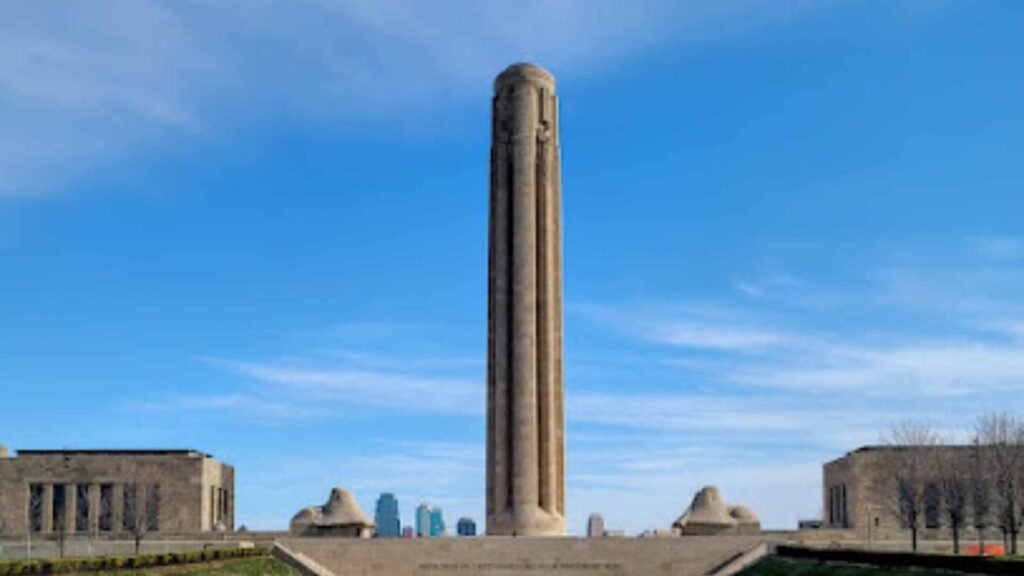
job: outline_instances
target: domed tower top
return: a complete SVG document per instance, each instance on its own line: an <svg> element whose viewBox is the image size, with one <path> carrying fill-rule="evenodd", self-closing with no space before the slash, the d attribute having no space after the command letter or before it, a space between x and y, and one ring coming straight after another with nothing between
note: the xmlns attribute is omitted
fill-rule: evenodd
<svg viewBox="0 0 1024 576"><path fill-rule="evenodd" d="M496 93L499 93L503 87L512 84L530 84L547 88L553 93L555 89L555 80L553 75L549 72L541 67L531 63L518 63L510 66L498 75L494 83L494 89Z"/></svg>

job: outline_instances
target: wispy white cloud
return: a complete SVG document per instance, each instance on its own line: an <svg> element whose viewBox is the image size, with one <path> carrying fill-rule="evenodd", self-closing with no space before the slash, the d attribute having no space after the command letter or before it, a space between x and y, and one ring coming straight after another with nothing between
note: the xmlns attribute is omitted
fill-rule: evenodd
<svg viewBox="0 0 1024 576"><path fill-rule="evenodd" d="M945 268L937 269L933 266L894 266L875 272L876 282L872 291L861 295L860 306L882 305L904 313L911 313L935 317L958 330L968 326L982 327L1024 318L1024 301L1018 287L1024 284L1024 261L1018 262L1008 260L998 261L982 259L976 254L971 254L970 259L942 263Z"/></svg>
<svg viewBox="0 0 1024 576"><path fill-rule="evenodd" d="M751 282L742 280L738 280L734 282L734 286L737 290L746 295L751 297L758 298L765 296L765 290L761 287Z"/></svg>
<svg viewBox="0 0 1024 576"><path fill-rule="evenodd" d="M295 419L334 418L358 409L396 410L405 413L430 413L482 417L485 381L428 377L388 371L377 371L344 367L297 367L289 363L261 362L243 362L221 359L208 359L209 363L240 376L248 383L245 393L186 396L175 395L132 405L133 409L166 412L232 411L242 415L286 421ZM771 398L762 398L740 395L683 392L652 394L635 390L628 393L607 393L570 389L567 402L567 418L574 424L669 432L700 432L712 434L753 433L797 433L852 413L848 408L806 414L799 403Z"/></svg>
<svg viewBox="0 0 1024 576"><path fill-rule="evenodd" d="M1001 320L993 320L981 323L981 327L988 329L994 332L1011 338L1018 343L1024 344L1024 318L1020 319L1009 318Z"/></svg>
<svg viewBox="0 0 1024 576"><path fill-rule="evenodd" d="M709 394L667 393L655 395L634 391L627 393L581 393L570 395L567 403L568 417L572 422L664 431L700 433L715 435L776 432L798 433L834 421L838 418L854 416L854 412L847 408L834 407L808 414L805 404L792 399L764 398L725 394Z"/></svg>
<svg viewBox="0 0 1024 576"><path fill-rule="evenodd" d="M759 351L786 345L791 342L791 337L784 332L761 326L757 322L738 316L731 311L718 307L696 306L657 306L621 307L590 305L573 305L571 310L590 320L622 331L648 342L684 348L741 352L746 351Z"/></svg>
<svg viewBox="0 0 1024 576"><path fill-rule="evenodd" d="M642 344L675 347L684 357L664 355L661 363L715 386L770 389L789 393L842 394L848 397L899 398L922 400L1003 394L1015 390L1024 379L1024 300L1019 293L1021 268L1010 265L994 266L974 259L948 271L925 268L889 268L875 276L876 283L863 292L847 294L848 310L856 310L862 321L848 322L839 330L818 312L796 311L765 297L737 305L638 305L576 307L576 312ZM895 314L901 321L895 325L888 320Z"/></svg>
<svg viewBox="0 0 1024 576"><path fill-rule="evenodd" d="M820 318L821 311L789 308L771 298L678 305L573 305L569 312L578 330L600 335L596 348L567 355L567 394L570 524L580 531L589 512L604 511L609 524L632 531L665 526L685 508L694 491L707 482L720 485L729 500L752 505L769 527L786 527L820 512L820 464L860 445L877 442L882 431L905 418L930 419L953 436L983 411L1024 409L1015 394L1024 378L1024 316L1017 313L1024 301L1014 288L1015 268L1004 263L994 267L987 261L965 263L951 273L919 267L891 268L865 291L842 295L853 306L841 320ZM483 438L483 366L462 355L419 358L343 350L286 360L216 360L210 365L237 375L245 390L182 401L180 409L245 412L250 392L284 398L313 417L332 418L366 408L455 416ZM350 456L337 462L337 476L366 494L390 488L477 515L482 498L482 441L446 447L419 445ZM929 298L891 297L896 278ZM418 489L410 477L434 477L429 489Z"/></svg>
<svg viewBox="0 0 1024 576"><path fill-rule="evenodd" d="M734 287L743 294L755 298L760 298L768 296L775 296L781 294L790 294L794 292L802 292L805 288L804 282L795 276L785 273L775 273L739 279L734 280Z"/></svg>
<svg viewBox="0 0 1024 576"><path fill-rule="evenodd" d="M257 382L288 388L293 403L301 401L321 406L326 402L377 408L394 408L398 398L402 410L416 412L441 412L465 414L480 414L483 409L483 391L481 382L451 378L431 378L403 373L355 369L347 367L330 368L318 367L301 367L284 364L239 361L211 358L209 361L234 373Z"/></svg>
<svg viewBox="0 0 1024 576"><path fill-rule="evenodd" d="M216 392L209 394L186 395L173 393L154 399L126 403L123 407L126 411L135 413L180 415L189 413L230 414L237 415L250 421L273 422L280 423L338 416L339 411L331 407L306 401L299 401L259 391L252 391L245 393L224 394Z"/></svg>
<svg viewBox="0 0 1024 576"><path fill-rule="evenodd" d="M339 360L352 363L371 368L385 368L390 369L399 366L406 370L414 370L418 371L469 368L482 370L484 366L484 358L474 357L454 357L448 356L426 357L410 357L402 358L351 350L334 350L326 352L326 354Z"/></svg>
<svg viewBox="0 0 1024 576"><path fill-rule="evenodd" d="M716 325L697 321L677 321L653 326L652 337L662 343L680 347L731 350L754 350L775 347L786 343L788 339L784 334L739 326Z"/></svg>
<svg viewBox="0 0 1024 576"><path fill-rule="evenodd" d="M934 341L915 345L887 344L852 347L822 347L811 358L784 358L775 363L749 366L735 370L730 378L734 382L752 386L763 386L799 391L838 392L875 397L897 397L923 399L934 397L966 397L974 395L993 395L1017 390L1024 379L1024 345L996 345L979 342L951 342Z"/></svg>
<svg viewBox="0 0 1024 576"><path fill-rule="evenodd" d="M1024 238L1008 236L987 236L975 239L974 244L979 255L985 258L996 260L1019 260L1024 259Z"/></svg>
<svg viewBox="0 0 1024 576"><path fill-rule="evenodd" d="M415 108L433 109L470 98L486 98L490 79L502 67L517 60L537 60L570 77L612 64L654 44L675 40L705 41L799 14L823 3L799 0L780 3L769 0L645 0L626 3L610 0L523 1L514 3L443 0L427 3L410 0L317 0L207 3L195 0L168 3L155 0L110 0L99 5L88 3L54 4L29 0L11 0L0 5L0 144L0 195L28 195L58 188L69 179L147 151L162 152L183 139L230 136L234 125L275 111L297 119L368 118L403 114Z"/></svg>
<svg viewBox="0 0 1024 576"><path fill-rule="evenodd" d="M1020 322L1006 320L987 324L988 328L1015 337L1012 341L996 341L973 334L925 336L914 333L874 334L831 333L824 330L805 330L789 326L751 328L751 321L703 321L698 324L673 319L671 313L665 313L660 321L639 320L645 327L637 331L631 322L621 326L624 332L657 344L665 344L685 350L716 350L732 353L725 358L705 359L665 359L665 365L696 373L716 383L809 392L837 392L875 397L914 397L918 398L964 396L980 393L993 394L1014 390L1024 378L1024 347L1019 340L1022 331ZM744 353L752 351L767 352L751 356ZM620 317L630 316L629 311L621 311ZM641 318L649 312L642 311L635 314Z"/></svg>

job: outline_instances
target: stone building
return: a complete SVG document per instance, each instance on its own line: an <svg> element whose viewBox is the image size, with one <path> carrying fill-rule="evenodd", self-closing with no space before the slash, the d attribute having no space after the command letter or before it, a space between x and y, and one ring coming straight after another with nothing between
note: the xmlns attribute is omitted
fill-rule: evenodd
<svg viewBox="0 0 1024 576"><path fill-rule="evenodd" d="M925 458L922 499L923 506L918 537L922 540L949 540L950 534L946 512L938 493L936 461L958 462L961 467L969 467L969 462L977 453L973 446L955 445L938 446L864 446L823 465L823 508L822 529L847 530L861 540L893 540L908 539L910 535L899 515L894 512L898 505L884 493L887 489L882 478L892 478L896 451ZM972 527L973 519L968 518L961 532L963 539L976 537L976 533ZM995 536L998 531L993 528L990 535Z"/></svg>
<svg viewBox="0 0 1024 576"><path fill-rule="evenodd" d="M87 534L95 536L121 537L143 528L148 532L171 533L195 533L234 529L234 468L215 460L209 455L193 450L20 450L14 458L5 449L0 451L0 532L11 534Z"/></svg>

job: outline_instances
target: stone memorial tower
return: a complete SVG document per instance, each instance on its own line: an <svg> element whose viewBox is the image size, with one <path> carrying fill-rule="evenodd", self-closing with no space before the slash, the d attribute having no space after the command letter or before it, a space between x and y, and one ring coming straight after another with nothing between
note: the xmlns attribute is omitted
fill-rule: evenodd
<svg viewBox="0 0 1024 576"><path fill-rule="evenodd" d="M528 536L565 535L562 295L561 200L557 102L554 78L546 70L528 63L510 66L497 77L494 86L491 161L489 253L487 485L487 534Z"/></svg>

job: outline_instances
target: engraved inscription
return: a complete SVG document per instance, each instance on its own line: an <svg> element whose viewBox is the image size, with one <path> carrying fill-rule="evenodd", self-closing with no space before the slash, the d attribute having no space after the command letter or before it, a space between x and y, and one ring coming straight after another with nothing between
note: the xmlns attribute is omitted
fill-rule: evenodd
<svg viewBox="0 0 1024 576"><path fill-rule="evenodd" d="M424 563L417 566L419 570L427 572L482 572L505 571L541 571L545 572L562 571L581 571L585 572L602 571L617 573L623 572L625 566L620 563L609 563L557 562L553 563L513 562L498 562L496 563Z"/></svg>

